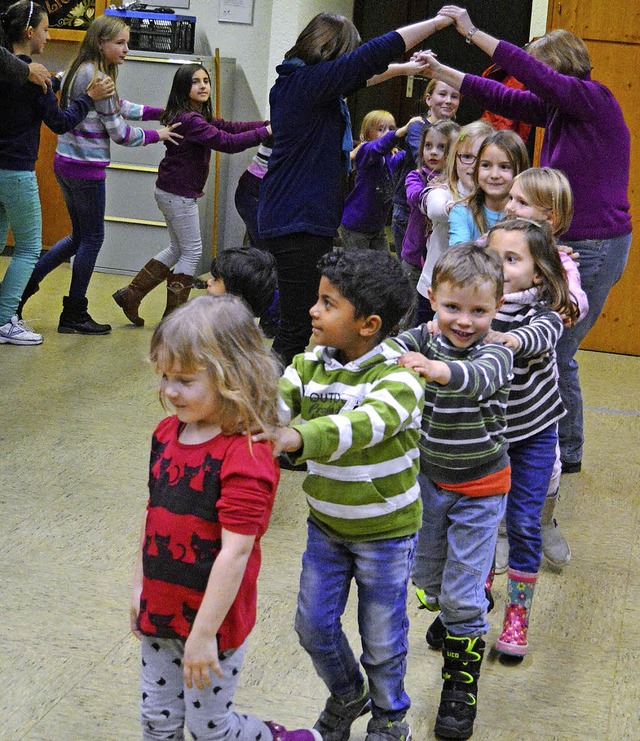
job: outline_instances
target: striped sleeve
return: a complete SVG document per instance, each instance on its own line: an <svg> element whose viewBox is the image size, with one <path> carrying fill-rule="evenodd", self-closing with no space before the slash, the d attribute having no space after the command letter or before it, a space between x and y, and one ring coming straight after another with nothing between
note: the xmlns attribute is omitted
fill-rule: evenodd
<svg viewBox="0 0 640 741"><path fill-rule="evenodd" d="M345 407L339 414L332 414L314 419L294 427L303 437L303 447L300 459L324 460L328 462L338 460L347 453L372 447L408 428L418 426L423 406L423 391L421 382L413 372L398 366L388 366L386 374L372 383L357 408L349 410Z"/></svg>
<svg viewBox="0 0 640 741"><path fill-rule="evenodd" d="M552 353L563 331L563 323L559 314L550 310L542 310L532 316L528 324L509 330L509 333L517 337L520 342L520 346L516 353L516 357L528 358L538 356L544 353Z"/></svg>

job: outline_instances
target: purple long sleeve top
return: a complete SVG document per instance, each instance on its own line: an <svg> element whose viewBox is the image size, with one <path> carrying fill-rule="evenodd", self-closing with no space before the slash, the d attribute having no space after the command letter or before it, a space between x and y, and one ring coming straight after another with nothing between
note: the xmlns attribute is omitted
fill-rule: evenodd
<svg viewBox="0 0 640 741"><path fill-rule="evenodd" d="M426 219L420 208L420 196L425 187L433 177L437 174L426 168L419 170L412 170L406 177L405 184L409 214L407 225L401 248L401 257L405 262L418 267L422 266L426 250L427 232L427 224Z"/></svg>
<svg viewBox="0 0 640 741"><path fill-rule="evenodd" d="M202 196L209 170L210 157L213 150L229 153L236 153L258 145L269 135L264 121L247 122L233 122L214 118L210 123L198 112L184 112L177 117L175 122L182 123L175 131L183 136L178 145L166 142L166 153L159 165L156 184L161 190L188 198L198 198Z"/></svg>
<svg viewBox="0 0 640 741"><path fill-rule="evenodd" d="M351 230L367 233L376 233L384 227L390 208L395 182L394 177L399 164L405 157L405 151L391 152L397 145L399 140L394 131L390 131L382 137L373 141L364 142L358 149L355 156L356 178L354 188L347 196L341 224Z"/></svg>
<svg viewBox="0 0 640 741"><path fill-rule="evenodd" d="M627 195L630 163L630 136L619 105L610 90L588 76L581 78L560 74L514 45L501 41L494 52L493 61L525 85L526 90L514 90L495 81L471 75L464 75L460 94L475 99L494 112L513 118L517 118L546 129L539 163L562 170L572 185L574 199L574 216L570 227L563 239L569 241L587 239L609 239L631 233L631 222Z"/></svg>

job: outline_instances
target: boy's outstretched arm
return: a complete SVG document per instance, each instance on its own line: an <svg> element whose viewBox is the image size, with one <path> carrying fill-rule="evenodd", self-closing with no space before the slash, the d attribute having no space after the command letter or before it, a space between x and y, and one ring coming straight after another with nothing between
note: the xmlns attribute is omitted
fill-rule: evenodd
<svg viewBox="0 0 640 741"><path fill-rule="evenodd" d="M451 380L451 372L449 367L446 362L429 359L420 353L416 352L406 352L398 360L398 364L402 366L413 370L428 381L435 382L442 385L446 385Z"/></svg>

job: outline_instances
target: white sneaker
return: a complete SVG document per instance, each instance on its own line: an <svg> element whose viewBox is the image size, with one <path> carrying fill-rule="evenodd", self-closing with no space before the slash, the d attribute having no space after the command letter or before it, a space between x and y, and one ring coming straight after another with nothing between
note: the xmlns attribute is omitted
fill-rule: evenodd
<svg viewBox="0 0 640 741"><path fill-rule="evenodd" d="M31 345L40 345L43 341L43 336L33 331L23 320L19 319L15 314L10 321L0 327L0 344Z"/></svg>

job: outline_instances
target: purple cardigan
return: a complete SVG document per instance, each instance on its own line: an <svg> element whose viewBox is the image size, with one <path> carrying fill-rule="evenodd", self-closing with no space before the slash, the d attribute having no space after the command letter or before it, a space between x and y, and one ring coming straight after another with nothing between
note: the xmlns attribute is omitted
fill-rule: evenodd
<svg viewBox="0 0 640 741"><path fill-rule="evenodd" d="M570 227L562 239L569 241L588 239L609 239L631 233L631 223L627 193L630 163L630 136L619 105L609 89L587 76L583 79L560 74L514 45L500 41L492 60L525 85L526 90L513 90L496 81L465 74L460 93L476 100L494 112L513 118L517 118L546 129L540 160L542 166L554 167L564 172L572 186L574 198L574 216Z"/></svg>
<svg viewBox="0 0 640 741"><path fill-rule="evenodd" d="M391 152L398 145L399 140L394 131L390 131L381 138L363 143L358 149L355 156L356 178L354 188L347 196L341 224L350 230L368 233L376 233L384 227L389 213L395 183L394 176L398 166L405 156L405 151Z"/></svg>
<svg viewBox="0 0 640 741"><path fill-rule="evenodd" d="M427 232L427 223L426 218L420 209L420 196L425 187L436 174L424 167L420 170L412 170L406 177L405 184L409 214L407 225L401 248L401 257L403 261L418 267L422 267L426 252Z"/></svg>
<svg viewBox="0 0 640 741"><path fill-rule="evenodd" d="M167 151L159 166L156 184L159 189L177 195L189 198L198 198L202 196L209 169L211 150L229 153L237 153L260 144L268 135L265 122L231 122L220 119L214 119L210 123L198 112L184 112L175 119L182 124L175 131L184 137L177 145L169 142L165 143Z"/></svg>

